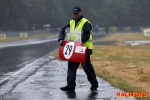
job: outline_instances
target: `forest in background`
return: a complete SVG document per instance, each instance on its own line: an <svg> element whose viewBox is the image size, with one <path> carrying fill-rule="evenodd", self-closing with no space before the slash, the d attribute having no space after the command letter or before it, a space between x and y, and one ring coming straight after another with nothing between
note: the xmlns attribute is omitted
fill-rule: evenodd
<svg viewBox="0 0 150 100"><path fill-rule="evenodd" d="M0 0L0 31L5 31L9 30L10 31L23 31L32 30L32 26L35 25L39 25L50 24L52 28L53 27L62 27L69 22L69 20L73 18L72 7L77 6L81 7L84 18L85 17L91 21L93 25L97 24L102 27L109 26L117 26L115 27L124 26L142 26L146 27L150 26L150 22L149 18L150 14L149 10L150 8L150 0Z"/></svg>

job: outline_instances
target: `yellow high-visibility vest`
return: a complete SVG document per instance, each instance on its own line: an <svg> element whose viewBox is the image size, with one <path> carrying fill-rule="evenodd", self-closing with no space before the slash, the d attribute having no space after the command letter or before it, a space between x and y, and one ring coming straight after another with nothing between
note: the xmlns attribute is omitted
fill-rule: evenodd
<svg viewBox="0 0 150 100"><path fill-rule="evenodd" d="M83 33L83 27L84 25L87 21L91 24L86 18L82 18L77 24L75 27L75 20L70 20L70 33L74 33L76 29L77 30L81 30L82 35ZM90 35L89 40L87 40L84 44L83 42L83 46L89 47L87 48L89 49L93 49L93 45L91 32L90 30ZM69 39L73 41L74 39L74 37L72 37Z"/></svg>

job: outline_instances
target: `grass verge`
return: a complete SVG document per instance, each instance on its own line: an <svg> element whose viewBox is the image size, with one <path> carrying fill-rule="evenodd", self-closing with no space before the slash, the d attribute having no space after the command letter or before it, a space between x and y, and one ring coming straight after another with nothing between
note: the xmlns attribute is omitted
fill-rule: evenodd
<svg viewBox="0 0 150 100"><path fill-rule="evenodd" d="M148 93L148 97L146 98L138 98L136 99L143 100L149 100L150 98L150 86L149 88L150 80L150 56L149 56L150 54L149 49L150 51L150 46L109 46L94 46L94 52L92 56L91 55L91 59L100 59L99 61L95 60L92 61L93 64L97 75L102 78L108 81L109 82L114 86L118 87L123 90L127 91L142 92L146 92Z"/></svg>

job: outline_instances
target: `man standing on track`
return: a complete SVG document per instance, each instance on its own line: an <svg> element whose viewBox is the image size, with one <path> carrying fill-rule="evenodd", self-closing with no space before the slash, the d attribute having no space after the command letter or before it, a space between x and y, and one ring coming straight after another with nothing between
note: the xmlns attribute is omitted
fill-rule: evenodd
<svg viewBox="0 0 150 100"><path fill-rule="evenodd" d="M94 91L97 90L98 86L98 81L97 81L95 72L92 64L90 59L90 55L92 54L93 45L92 40L92 26L91 22L82 16L81 8L79 7L75 7L72 9L74 17L72 20L70 20L69 24L66 25L61 29L58 40L59 44L59 45L63 45L63 41L65 36L65 29L68 27L70 27L70 30L79 29L81 30L82 38L83 46L89 47L88 48L88 52L86 60L86 63L84 64L82 64L82 66L87 76L88 81L92 84L91 85L90 90ZM76 74L77 68L78 68L80 63L69 61L68 62L67 80L67 86L59 88L64 91L73 91L75 90L76 82L75 84L76 78Z"/></svg>

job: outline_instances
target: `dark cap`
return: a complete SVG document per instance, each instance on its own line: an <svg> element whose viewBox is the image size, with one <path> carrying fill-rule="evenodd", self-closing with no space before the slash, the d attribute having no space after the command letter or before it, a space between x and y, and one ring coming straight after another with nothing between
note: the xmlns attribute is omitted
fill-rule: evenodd
<svg viewBox="0 0 150 100"><path fill-rule="evenodd" d="M73 9L73 13L77 13L81 12L81 8L79 7L74 7Z"/></svg>

